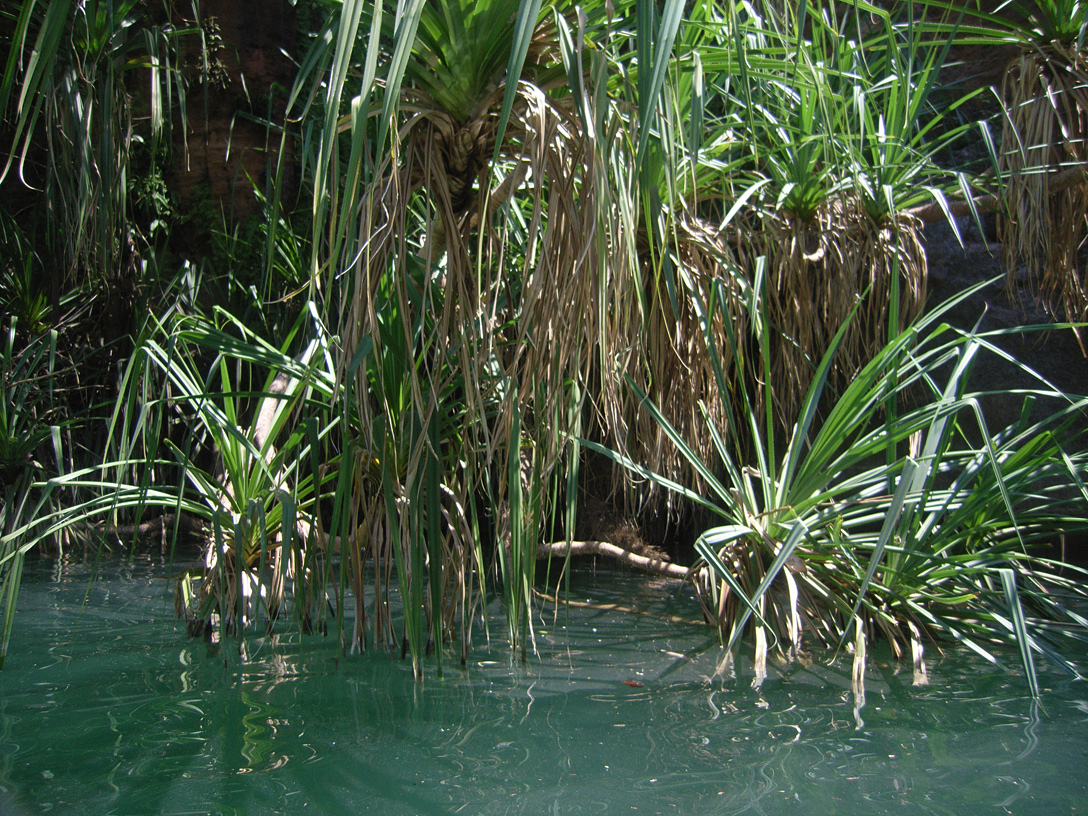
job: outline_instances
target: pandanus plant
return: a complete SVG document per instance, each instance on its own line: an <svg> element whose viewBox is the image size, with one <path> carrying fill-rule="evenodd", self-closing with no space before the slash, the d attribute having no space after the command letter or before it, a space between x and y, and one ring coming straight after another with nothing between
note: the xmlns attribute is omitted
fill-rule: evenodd
<svg viewBox="0 0 1088 816"><path fill-rule="evenodd" d="M395 559L405 606L404 642L417 670L425 652L460 636L463 657L476 594L472 574L482 565L481 528L494 528L513 641L525 648L540 496L565 442L564 432L581 406L570 384L584 382L595 325L595 290L602 252L595 242L599 168L569 95L548 93L566 76L555 35L567 22L553 10L542 16L540 2L442 0L391 5L346 3L332 30L338 44L329 56L325 124L315 155L315 269L328 270L328 286L338 292L344 351L341 375L352 387L358 416L357 455L371 476L354 480L353 526L345 536L370 549L379 571ZM339 104L360 25L368 28L362 89L345 113ZM359 348L373 342L373 365L347 369ZM454 425L448 422L451 396L465 405L464 420ZM344 148L349 170L342 186L336 180ZM477 498L483 494L494 511L477 514Z"/></svg>
<svg viewBox="0 0 1088 816"><path fill-rule="evenodd" d="M924 681L923 651L928 642L955 641L996 664L1004 663L996 644L1017 650L1032 694L1039 691L1033 660L1041 655L1076 676L1079 670L1064 650L1077 650L1088 636L1083 616L1077 611L1085 598L1084 571L1051 559L1046 544L1058 531L1086 528L1086 461L1080 453L1088 399L1058 393L1036 374L1022 419L1003 429L989 428L979 404L986 395L969 390L970 373L981 356L995 355L1023 369L994 344L1000 334L955 330L943 321L947 313L981 287L973 287L890 337L820 419L817 408L829 388L829 373L849 324L843 326L818 366L798 417L783 441L761 430L771 422L744 393L739 407L725 402L726 427L714 427L708 405L701 411L717 444L713 458L701 459L649 399L642 404L700 475L704 489L695 491L618 454L588 443L634 472L692 500L718 518L695 542L702 561L701 599L729 651L750 635L758 678L766 671L768 658L776 654L788 661L810 645L853 648L856 673L863 671L867 643L878 637L914 664L919 682ZM769 375L768 336L773 327L765 318L766 279L760 273L746 300L759 345L758 362ZM708 326L726 293L694 304ZM1036 397L1055 407L1042 422L1030 418L1030 406ZM628 380L640 399L646 395Z"/></svg>
<svg viewBox="0 0 1088 816"><path fill-rule="evenodd" d="M1078 0L1039 0L1002 3L993 19L1011 32L1019 51L1007 67L1001 92L1005 103L1000 160L1005 177L1006 216L1000 225L1010 285L1022 263L1051 312L1072 322L1082 322L1088 315L1088 281L1078 254L1088 236L1088 180L1084 177L1088 158L1088 53L1085 49L1088 26L1088 6Z"/></svg>
<svg viewBox="0 0 1088 816"><path fill-rule="evenodd" d="M737 64L723 90L738 111L738 148L750 156L727 183L751 201L737 220L742 265L751 281L755 259L765 258L768 283L767 316L782 332L773 341L774 398L782 429L791 426L821 357L853 309L858 309L833 364L832 381L843 386L882 345L889 317L899 326L918 314L925 301L927 270L919 220L907 211L927 199L948 211L946 193L967 183L939 167L934 157L964 134L965 127L944 127L946 119L967 97L937 111L931 98L952 37L934 38L910 15L904 21L873 5L859 1L844 12L834 3L800 2L794 10L738 19Z"/></svg>
<svg viewBox="0 0 1088 816"><path fill-rule="evenodd" d="M344 6L328 101L339 97L337 66L351 54L353 25L369 25L362 89L348 113L330 104L314 174L319 246L314 269L328 269L334 286L345 283L340 308L347 362L364 341L374 341L374 359L382 359L390 330L379 313L384 303L397 318L409 364L357 372L360 457L380 468L380 501L374 501L375 480L358 482L354 506L369 509L357 521L389 538L414 600L406 616L428 621L406 629L413 657L455 635L438 587L451 585L443 569L454 570L462 622L474 602L464 572L483 559L474 539L491 529L514 643L525 648L535 555L554 474L591 394L595 418L617 435L634 413L620 406L613 372L634 359L625 339L641 344L640 325L667 297L665 284L643 299L642 271L660 272L637 235L650 235L657 253L671 228L659 220L652 193L659 193L652 169L668 136L657 111L685 4L677 0L610 4L582 9L560 2L542 12L538 1L400 3L395 14L380 3L367 15L355 4ZM444 395L453 393L466 405L457 434L443 435ZM349 146L347 184L334 190L330 183L339 151ZM406 422L383 394L410 393ZM386 449L408 451L396 467ZM672 326L667 316L660 343ZM567 500L577 493L568 479ZM411 589L426 582L429 594Z"/></svg>

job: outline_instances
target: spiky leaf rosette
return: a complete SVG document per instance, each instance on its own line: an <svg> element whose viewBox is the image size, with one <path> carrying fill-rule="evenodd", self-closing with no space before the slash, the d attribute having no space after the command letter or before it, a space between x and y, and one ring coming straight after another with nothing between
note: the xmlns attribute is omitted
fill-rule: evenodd
<svg viewBox="0 0 1088 816"><path fill-rule="evenodd" d="M1083 571L1051 560L1044 545L1059 530L1084 530L1084 457L1066 452L1081 446L1085 399L1064 395L1002 351L996 342L1013 332L954 331L945 321L950 311L983 287L975 286L933 309L888 341L858 373L824 417L817 417L833 359L848 327L842 327L821 360L797 420L784 439L759 434L760 420L747 402L742 413L734 411L724 381L719 388L730 427L749 426L751 442L743 447L724 429L716 429L716 460L701 461L658 409L629 378L628 383L674 445L701 474L708 491L697 493L618 454L596 447L618 463L708 509L721 523L705 531L694 545L706 564L696 582L708 617L720 627L723 643L732 649L747 632L754 636L756 671L773 651L793 655L802 641L835 647L879 632L899 655L909 647L918 668L923 636L948 637L999 664L995 643L1038 652L1076 674L1079 670L1059 652L1061 641L1081 647L1086 622L1075 610L1084 601ZM1027 416L1005 429L989 428L978 404L986 394L967 390L976 360L990 353L1008 361L1038 382L1024 393L1053 401L1054 413L1036 424ZM770 331L757 298L750 300L755 333ZM1009 609L1023 606L1026 619L1016 624ZM1023 657L1026 674L1033 675L1029 656Z"/></svg>

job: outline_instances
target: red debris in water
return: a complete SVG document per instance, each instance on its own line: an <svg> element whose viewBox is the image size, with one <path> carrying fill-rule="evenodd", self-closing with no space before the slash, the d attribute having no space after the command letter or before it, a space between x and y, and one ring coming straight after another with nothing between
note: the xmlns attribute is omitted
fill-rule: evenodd
<svg viewBox="0 0 1088 816"><path fill-rule="evenodd" d="M644 684L638 681L624 680L623 683L628 686L634 688L640 688L644 686Z"/></svg>

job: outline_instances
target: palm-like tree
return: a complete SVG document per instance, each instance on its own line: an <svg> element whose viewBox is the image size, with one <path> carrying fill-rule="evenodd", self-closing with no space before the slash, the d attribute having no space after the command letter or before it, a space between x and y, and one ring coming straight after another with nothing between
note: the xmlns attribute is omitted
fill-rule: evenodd
<svg viewBox="0 0 1088 816"><path fill-rule="evenodd" d="M673 478L691 474L617 374L627 373L698 452L716 445L699 415L747 341L737 300L758 280L754 259L735 255L722 228L732 217L717 211L731 168L763 168L723 133L741 133L751 123L706 107L701 63L709 54L718 88L748 81L749 55L736 55L735 40L776 32L705 2L686 11L680 2L609 7L585 16L561 6L541 15L535 2L435 0L376 6L372 15L349 3L328 36L340 44L329 54L324 134L315 151L315 271L336 296L344 343L342 377L355 383L359 456L370 476L356 481L357 528L382 531L370 544L374 559L396 558L405 597L418 599L417 623L406 626L413 655L422 654L428 636L439 645L474 602L468 575L484 561L477 533L492 527L515 640L524 644L529 587L548 485L574 428L628 452L630 457ZM903 109L874 109L879 88L901 88L914 77L890 49L883 75L855 96L853 141L841 144L826 122L822 163L832 168L830 207L849 204L870 246L831 247L828 254L854 252L858 280L806 354L818 356L866 285L877 286L869 331L884 335L888 282L898 274L918 279L911 225L894 216L921 172L908 160L920 147L914 129L931 77L917 94L895 95ZM824 117L848 92L819 86L845 80L857 66L835 66L831 77L773 76L785 37L758 56L766 86L817 87ZM361 90L348 111L338 106L361 25L369 29L360 64ZM697 308L711 290L731 294L710 316ZM774 234L761 230L749 246L766 255ZM783 281L799 299L819 298L802 282ZM718 133L706 137L703 116L713 117ZM737 207L760 200L741 190ZM813 143L793 130L794 148ZM475 512L481 494L493 511ZM858 50L841 36L843 53ZM343 186L332 183L345 166ZM465 407L453 417L450 401Z"/></svg>
<svg viewBox="0 0 1088 816"><path fill-rule="evenodd" d="M363 60L364 94L344 119L330 106L324 159L336 163L337 130L350 134L349 182L337 196L318 184L315 194L327 254L315 264L329 269L333 283L344 279L338 317L344 331L344 378L355 377L359 457L371 467L371 476L355 483L356 529L381 530L366 545L376 561L395 559L407 606L405 637L417 661L429 640L441 647L460 618L462 648L467 648L469 611L476 600L471 573L482 561L479 527L493 526L515 641L524 647L530 586L545 488L581 406L577 385L586 382L596 320L595 303L602 257L596 200L600 169L571 96L548 92L565 74L555 36L563 21L540 13L539 2L440 0L401 4L395 11L378 4L370 16L346 4L339 24L341 33L361 22L369 24L369 49ZM350 370L357 348L373 342L369 363ZM477 495L486 495L497 512L481 516L474 510ZM346 36L333 64L355 44ZM450 414L453 400L464 405L464 413ZM379 637L392 637L388 625L379 625ZM384 70L384 83L366 85Z"/></svg>

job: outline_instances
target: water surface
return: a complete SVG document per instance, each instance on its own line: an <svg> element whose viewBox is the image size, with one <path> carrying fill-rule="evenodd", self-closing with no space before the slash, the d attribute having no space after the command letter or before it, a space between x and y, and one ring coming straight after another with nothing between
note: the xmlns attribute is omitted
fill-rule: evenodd
<svg viewBox="0 0 1088 816"><path fill-rule="evenodd" d="M188 639L173 615L168 566L146 555L104 558L92 583L92 562L35 565L25 578L11 651L0 679L0 783L23 812L69 814L800 814L1088 814L1088 686L1043 665L1041 704L1025 698L1021 680L960 653L928 657L930 684L916 687L910 672L879 656L871 662L863 708L851 694L849 660L780 666L759 684L743 656L732 671L719 672L721 653L708 629L696 623L699 607L680 584L586 567L575 573L571 599L626 607L546 609L535 622L537 652L523 665L504 647L497 617L490 649L481 635L468 667L430 665L423 687L413 682L408 664L382 654L342 657L333 639L290 633L213 645Z"/></svg>

